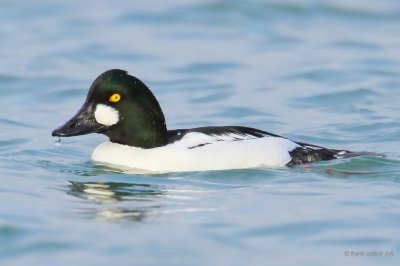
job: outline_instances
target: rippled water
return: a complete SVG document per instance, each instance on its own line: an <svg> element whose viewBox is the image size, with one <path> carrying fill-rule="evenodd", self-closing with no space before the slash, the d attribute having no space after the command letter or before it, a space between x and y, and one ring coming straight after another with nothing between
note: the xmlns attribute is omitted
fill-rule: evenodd
<svg viewBox="0 0 400 266"><path fill-rule="evenodd" d="M194 1L117 1L22 1L0 1L0 82L2 114L0 120L0 265L70 265L74 264L153 265L315 265L330 263L337 265L398 265L400 261L400 154L398 148L400 137L399 109L400 95L400 4L397 0L371 1L352 0L312 1ZM303 141L331 147L387 153L385 158L364 157L314 164L311 168L261 169L145 175L130 174L95 164L89 160L93 148L106 138L95 135L64 139L58 144L49 132L73 115L81 105L92 81L99 73L111 68L122 68L137 76L150 86L161 102L170 128L192 127L206 125L241 125L255 127Z"/></svg>

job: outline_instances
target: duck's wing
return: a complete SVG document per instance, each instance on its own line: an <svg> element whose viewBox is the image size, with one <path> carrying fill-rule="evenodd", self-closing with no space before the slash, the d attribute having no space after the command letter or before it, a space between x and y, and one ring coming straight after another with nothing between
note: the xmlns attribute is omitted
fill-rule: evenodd
<svg viewBox="0 0 400 266"><path fill-rule="evenodd" d="M222 141L236 141L260 138L266 137L279 138L279 142L286 148L292 159L286 166L292 166L300 164L306 164L323 160L328 160L361 156L383 156L381 154L370 152L355 152L346 150L332 149L326 148L322 146L301 142L297 142L272 133L253 128L237 126L223 126L221 127L202 127L190 129L178 129L168 131L168 143L180 142L189 149L191 149L208 145Z"/></svg>
<svg viewBox="0 0 400 266"><path fill-rule="evenodd" d="M217 142L224 141L235 141L251 139L266 137L274 137L283 138L283 137L268 132L253 128L248 127L234 126L214 126L212 127L201 127L189 129L177 129L168 131L168 144L173 143L179 141L184 142L188 144L188 148L194 148L199 147Z"/></svg>

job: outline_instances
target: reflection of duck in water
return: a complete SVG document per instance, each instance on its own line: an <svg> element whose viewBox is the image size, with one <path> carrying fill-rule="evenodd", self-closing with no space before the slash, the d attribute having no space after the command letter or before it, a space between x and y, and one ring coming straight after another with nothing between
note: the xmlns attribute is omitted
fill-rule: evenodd
<svg viewBox="0 0 400 266"><path fill-rule="evenodd" d="M103 183L70 181L67 193L76 197L92 201L99 203L93 211L97 219L125 221L134 221L139 222L143 220L152 210L161 208L159 204L155 202L156 197L166 194L156 186L145 184L135 184L111 182ZM127 207L122 203L126 201L133 201L136 203L133 208L131 203ZM92 210L87 213L92 215Z"/></svg>
<svg viewBox="0 0 400 266"><path fill-rule="evenodd" d="M110 138L110 142L106 142L98 146L92 154L92 159L100 162L152 172L168 172L214 170L259 167L280 167L331 159L351 157L361 155L371 155L371 153L356 153L343 150L329 149L315 145L292 141L286 138L257 129L237 126L207 127L188 129L167 130L164 115L157 100L147 86L135 77L128 75L126 71L114 69L107 71L99 76L91 86L85 103L76 115L64 125L53 131L52 135L62 137L81 135L91 133L102 133Z"/></svg>

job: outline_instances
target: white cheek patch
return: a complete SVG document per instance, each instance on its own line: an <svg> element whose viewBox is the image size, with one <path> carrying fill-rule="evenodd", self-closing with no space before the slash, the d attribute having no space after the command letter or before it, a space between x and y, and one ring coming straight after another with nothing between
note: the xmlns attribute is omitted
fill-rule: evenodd
<svg viewBox="0 0 400 266"><path fill-rule="evenodd" d="M103 125L110 126L116 124L119 120L119 112L115 109L113 107L102 104L98 104L96 107L94 114L95 118L98 123Z"/></svg>

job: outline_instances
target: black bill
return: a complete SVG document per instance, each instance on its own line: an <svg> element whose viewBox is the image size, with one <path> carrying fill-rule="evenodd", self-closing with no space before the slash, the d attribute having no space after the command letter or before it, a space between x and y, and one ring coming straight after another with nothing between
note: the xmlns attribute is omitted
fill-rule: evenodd
<svg viewBox="0 0 400 266"><path fill-rule="evenodd" d="M104 130L107 127L98 123L94 117L94 113L93 106L86 104L84 104L77 114L67 122L63 125L56 129L52 132L52 136L67 137L87 134L92 133L98 133Z"/></svg>

